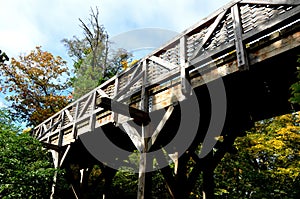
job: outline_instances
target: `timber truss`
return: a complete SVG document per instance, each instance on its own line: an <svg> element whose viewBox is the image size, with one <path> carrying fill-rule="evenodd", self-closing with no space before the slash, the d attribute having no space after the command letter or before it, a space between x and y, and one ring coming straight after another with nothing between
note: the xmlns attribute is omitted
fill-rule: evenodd
<svg viewBox="0 0 300 199"><path fill-rule="evenodd" d="M300 2L296 0L236 0L229 3L179 35L166 44L145 57L132 67L112 78L63 109L33 129L33 136L45 144L48 148L59 152L56 165L58 167L62 165L72 144L82 135L91 132L100 127L111 124L124 129L136 148L142 155L141 160L139 189L138 198L143 198L145 194L143 189L145 178L145 162L143 156L155 142L164 126L174 111L176 103L190 99L191 91L217 79L235 74L246 73L253 66L296 48L300 46ZM151 142L146 141L145 135L137 131L129 122L133 120L142 127L152 122L148 114L162 109L166 110L162 120L151 134ZM172 155L174 162L178 163L178 159ZM234 139L229 141L230 145Z"/></svg>

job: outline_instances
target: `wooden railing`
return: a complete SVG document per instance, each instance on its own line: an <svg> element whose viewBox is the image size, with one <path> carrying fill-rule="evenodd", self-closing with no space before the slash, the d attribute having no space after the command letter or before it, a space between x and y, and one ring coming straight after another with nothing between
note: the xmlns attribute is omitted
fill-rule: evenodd
<svg viewBox="0 0 300 199"><path fill-rule="evenodd" d="M114 111L114 107L108 108L103 105L103 99L108 99L121 106L130 107L138 112L139 108L145 112L150 112L164 108L174 103L174 99L183 100L190 94L188 84L195 88L213 80L238 71L247 69L252 65L300 45L299 23L300 9L299 0L240 0L231 2L198 23L142 59L135 65L96 88L34 128L33 136L43 142L59 147L71 143L81 134L92 131L99 126L109 123L121 123L128 120L131 116L127 114L125 109L122 113ZM282 42L276 50L269 45L279 40Z"/></svg>

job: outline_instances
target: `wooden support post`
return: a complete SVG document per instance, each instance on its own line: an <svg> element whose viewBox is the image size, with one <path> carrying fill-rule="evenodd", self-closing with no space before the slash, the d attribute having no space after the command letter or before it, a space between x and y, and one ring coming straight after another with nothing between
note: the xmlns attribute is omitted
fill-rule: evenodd
<svg viewBox="0 0 300 199"><path fill-rule="evenodd" d="M62 119L61 117L60 127L58 128L60 128L58 136L59 136L58 139L58 147L61 147L63 144L63 138L64 134L62 130L63 125L64 121L64 120L65 115L63 111L62 113L62 117L61 115Z"/></svg>
<svg viewBox="0 0 300 199"><path fill-rule="evenodd" d="M60 163L59 152L54 150L50 150L51 152L54 163L54 166L56 169L59 168ZM53 199L54 197L56 187L57 181L57 171L55 171L53 178L53 182L52 186L51 191L50 199Z"/></svg>
<svg viewBox="0 0 300 199"><path fill-rule="evenodd" d="M101 97L100 99L99 106L107 110L110 110L123 115L133 118L135 122L140 123L146 123L146 124L150 122L150 118L148 113L144 111L132 107L128 107L128 105L126 105L111 99L107 97Z"/></svg>
<svg viewBox="0 0 300 199"><path fill-rule="evenodd" d="M114 85L114 96L113 94L114 97L117 96L119 87L119 78L117 74ZM114 121L117 126L118 124L118 113L114 112L112 112L113 118Z"/></svg>
<svg viewBox="0 0 300 199"><path fill-rule="evenodd" d="M203 173L203 199L214 199L214 189L215 185L214 180L214 170L215 168L212 163L213 163L213 152L211 152L204 158Z"/></svg>
<svg viewBox="0 0 300 199"><path fill-rule="evenodd" d="M183 36L180 40L180 72L181 84L181 88L182 94L186 96L190 95L191 91L190 88L191 86L186 84L190 83L189 72L187 69L188 62L187 62L186 41L186 36Z"/></svg>
<svg viewBox="0 0 300 199"><path fill-rule="evenodd" d="M214 180L214 169L210 168L205 168L203 171L203 199L214 199L214 189L215 185Z"/></svg>
<svg viewBox="0 0 300 199"><path fill-rule="evenodd" d="M67 154L69 151L71 146L69 144L66 149L62 150L61 149L63 148L57 148L57 150L55 150L51 149L50 151L52 155L53 160L55 169L59 169L62 165L65 159ZM53 182L51 192L50 199L53 199L54 197L57 181L57 171L55 171L53 178Z"/></svg>
<svg viewBox="0 0 300 199"><path fill-rule="evenodd" d="M148 124L142 124L142 135L141 137L142 151L140 154L139 174L138 185L138 192L137 199L145 199L149 198L150 199L152 197L148 194L151 193L151 174L147 172L147 166L152 166L152 163L149 158L147 153L149 148L148 147L148 143L150 135L149 126L144 126ZM144 72L143 78L143 82L141 96L141 102L140 107L142 111L148 112L148 95L145 87L147 78L147 66L146 59L143 63L143 67L142 71Z"/></svg>
<svg viewBox="0 0 300 199"><path fill-rule="evenodd" d="M249 64L245 46L243 41L242 32L243 34L241 18L239 9L238 4L235 4L231 9L233 21L233 25L235 38L235 43L237 59L238 63L238 67L242 70L248 70L249 68Z"/></svg>
<svg viewBox="0 0 300 199"><path fill-rule="evenodd" d="M76 104L74 117L72 130L73 138L73 139L77 139L77 121L79 109L79 103L77 100Z"/></svg>
<svg viewBox="0 0 300 199"><path fill-rule="evenodd" d="M95 129L96 119L96 114L94 113L96 105L96 92L95 92L92 97L91 105L91 109L90 112L91 110L90 116L91 114L90 119L90 123L89 121L90 125L90 130L92 133Z"/></svg>

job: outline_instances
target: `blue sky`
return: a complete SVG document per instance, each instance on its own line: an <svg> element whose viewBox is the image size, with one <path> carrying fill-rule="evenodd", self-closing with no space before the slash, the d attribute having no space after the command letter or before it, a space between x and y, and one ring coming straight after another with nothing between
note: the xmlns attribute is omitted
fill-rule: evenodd
<svg viewBox="0 0 300 199"><path fill-rule="evenodd" d="M16 57L21 54L25 54L32 50L37 46L42 46L42 49L63 57L66 61L70 60L67 55L66 50L61 41L64 38L71 38L73 35L82 36L82 31L80 27L78 17L87 22L91 7L98 6L100 13L100 23L103 24L111 38L116 38L120 35L128 33L132 31L147 28L151 28L165 30L175 33L176 32L180 33L229 2L231 0L130 0L83 0L0 0L0 49L8 54L9 57ZM3 93L0 96L0 108L5 103ZM162 44L171 38L162 37L158 42Z"/></svg>

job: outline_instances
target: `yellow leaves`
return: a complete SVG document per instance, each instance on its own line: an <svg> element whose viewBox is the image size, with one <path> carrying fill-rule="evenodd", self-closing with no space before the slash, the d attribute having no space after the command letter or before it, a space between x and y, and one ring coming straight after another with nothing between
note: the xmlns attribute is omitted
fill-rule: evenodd
<svg viewBox="0 0 300 199"><path fill-rule="evenodd" d="M297 176L298 178L300 172L300 168L298 167L290 167L284 168L280 167L279 169L278 167L275 173L279 175L282 175L291 177L293 180L297 179Z"/></svg>
<svg viewBox="0 0 300 199"><path fill-rule="evenodd" d="M25 129L21 132L25 134L30 132L32 129L32 127L31 129L30 127Z"/></svg>
<svg viewBox="0 0 300 199"><path fill-rule="evenodd" d="M138 63L139 60L135 60L137 59L133 60L130 64L130 67L134 66L137 62Z"/></svg>
<svg viewBox="0 0 300 199"><path fill-rule="evenodd" d="M284 142L280 140L274 139L267 141L266 144L267 145L272 147L276 149L280 149L285 146Z"/></svg>
<svg viewBox="0 0 300 199"><path fill-rule="evenodd" d="M8 99L13 102L12 103L16 112L19 112L23 119L29 121L29 123L36 125L62 108L66 106L69 100L66 96L55 96L55 93L63 93L67 86L65 83L68 79L68 69L61 57L55 57L50 53L46 51L42 51L41 47L39 45L26 56L20 56L19 59L12 58L10 65L1 66L0 70L0 74L3 80L1 82L1 90L13 92L15 94ZM65 81L58 82L59 77Z"/></svg>
<svg viewBox="0 0 300 199"><path fill-rule="evenodd" d="M126 70L128 68L128 64L127 60L122 60L121 63L123 70Z"/></svg>

